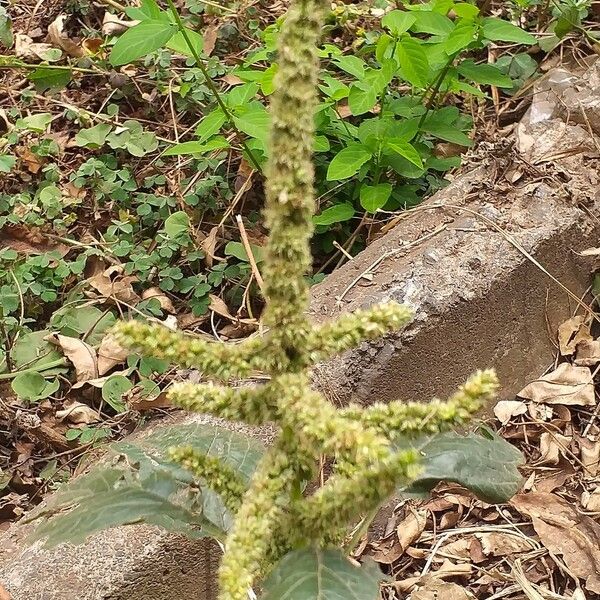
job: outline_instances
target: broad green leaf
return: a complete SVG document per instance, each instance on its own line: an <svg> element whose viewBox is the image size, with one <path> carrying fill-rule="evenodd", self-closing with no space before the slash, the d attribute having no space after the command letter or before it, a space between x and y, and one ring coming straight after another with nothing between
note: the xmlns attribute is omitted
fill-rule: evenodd
<svg viewBox="0 0 600 600"><path fill-rule="evenodd" d="M244 262L249 262L249 258L247 253L243 244L239 242L231 241L226 244L224 251L226 256L232 256ZM263 249L257 245L250 244L251 249L255 260L258 264L264 260Z"/></svg>
<svg viewBox="0 0 600 600"><path fill-rule="evenodd" d="M28 401L34 401L41 400L50 396L59 389L59 382L57 378L47 381L40 373L33 371L26 371L16 376L11 383L12 390L21 398Z"/></svg>
<svg viewBox="0 0 600 600"><path fill-rule="evenodd" d="M4 7L0 7L0 44L4 45L7 48L11 48L13 44L12 22L9 15Z"/></svg>
<svg viewBox="0 0 600 600"><path fill-rule="evenodd" d="M360 83L373 87L378 95L382 93L386 86L388 86L392 80L397 70L398 66L395 60L391 59L384 59L380 68L374 69L368 69L365 73L364 81Z"/></svg>
<svg viewBox="0 0 600 600"><path fill-rule="evenodd" d="M28 333L19 337L15 343L11 351L11 356L16 370L20 370L34 368L41 371L44 366L63 358L62 354L54 346L43 339L52 333L47 330Z"/></svg>
<svg viewBox="0 0 600 600"><path fill-rule="evenodd" d="M313 149L316 152L328 152L330 149L330 143L327 137L323 135L317 135L315 137Z"/></svg>
<svg viewBox="0 0 600 600"><path fill-rule="evenodd" d="M232 108L245 105L254 99L259 90L259 85L255 82L250 82L245 84L234 87L227 95L226 98L227 105Z"/></svg>
<svg viewBox="0 0 600 600"><path fill-rule="evenodd" d="M143 21L146 20L159 20L161 17L161 10L155 0L141 0L140 7L128 7L125 12L130 19Z"/></svg>
<svg viewBox="0 0 600 600"><path fill-rule="evenodd" d="M377 61L381 63L385 58L391 56L392 50L396 43L393 37L386 33L382 33L377 41L376 50L375 54Z"/></svg>
<svg viewBox="0 0 600 600"><path fill-rule="evenodd" d="M372 186L364 184L360 189L360 198L361 206L367 211L373 213L384 206L387 202L392 192L392 185L388 183L382 183Z"/></svg>
<svg viewBox="0 0 600 600"><path fill-rule="evenodd" d="M353 55L337 56L333 59L333 63L341 69L360 80L364 77L365 70L367 65L363 60L356 56Z"/></svg>
<svg viewBox="0 0 600 600"><path fill-rule="evenodd" d="M15 156L7 155L0 155L0 173L9 173L14 167L16 163L16 159Z"/></svg>
<svg viewBox="0 0 600 600"><path fill-rule="evenodd" d="M357 82L350 87L348 98L348 103L351 113L356 116L370 112L376 104L378 99L377 92L373 86L362 82Z"/></svg>
<svg viewBox="0 0 600 600"><path fill-rule="evenodd" d="M179 54L193 58L193 54L182 32L178 31L165 43L166 47ZM186 28L187 37L193 47L198 55L202 53L204 41L202 36L195 31L188 28Z"/></svg>
<svg viewBox="0 0 600 600"><path fill-rule="evenodd" d="M15 127L18 129L22 129L29 130L41 133L45 132L52 121L52 115L49 113L38 113L22 118L16 120Z"/></svg>
<svg viewBox="0 0 600 600"><path fill-rule="evenodd" d="M336 204L326 209L317 215L313 216L313 223L318 226L328 226L339 222L343 222L351 219L355 213L355 209L351 204L345 203L339 203L341 204Z"/></svg>
<svg viewBox="0 0 600 600"><path fill-rule="evenodd" d="M406 159L417 167L422 169L423 165L421 157L419 153L413 145L401 139L392 138L385 141L385 147L390 150L398 154Z"/></svg>
<svg viewBox="0 0 600 600"><path fill-rule="evenodd" d="M188 215L183 211L178 211L172 214L164 221L164 230L168 236L173 238L183 233L187 233L190 228L190 220Z"/></svg>
<svg viewBox="0 0 600 600"><path fill-rule="evenodd" d="M237 128L251 137L260 140L266 144L268 139L270 120L270 115L264 107L243 113L241 116L233 118L237 127Z"/></svg>
<svg viewBox="0 0 600 600"><path fill-rule="evenodd" d="M321 79L324 83L318 86L322 92L327 96L337 101L341 100L347 97L349 92L349 87L345 84L337 79L326 73L321 75Z"/></svg>
<svg viewBox="0 0 600 600"><path fill-rule="evenodd" d="M384 16L381 21L382 26L387 27L393 35L398 36L407 31L414 24L418 17L418 13L411 13L399 10L393 10Z"/></svg>
<svg viewBox="0 0 600 600"><path fill-rule="evenodd" d="M479 15L480 9L474 4L466 2L455 3L452 9L456 15L463 18L470 19L475 19Z"/></svg>
<svg viewBox="0 0 600 600"><path fill-rule="evenodd" d="M118 66L127 64L152 52L162 47L172 38L176 31L176 26L162 21L147 20L142 22L123 33L114 46L110 55L110 63L114 66Z"/></svg>
<svg viewBox="0 0 600 600"><path fill-rule="evenodd" d="M470 146L473 142L466 134L456 127L450 124L444 123L439 120L427 119L422 126L422 130L442 140L465 146Z"/></svg>
<svg viewBox="0 0 600 600"><path fill-rule="evenodd" d="M423 11L413 12L415 19L414 24L410 27L411 31L418 33L427 33L440 36L447 36L454 30L454 23L446 16L435 12Z"/></svg>
<svg viewBox="0 0 600 600"><path fill-rule="evenodd" d="M477 83L507 88L513 87L513 83L511 79L505 75L496 67L490 64L477 64L472 60L468 59L459 64L457 68L459 74L468 79Z"/></svg>
<svg viewBox="0 0 600 600"><path fill-rule="evenodd" d="M431 11L438 13L445 15L455 6L454 0L434 0L431 4ZM426 3L422 5L415 5L419 8L422 8L422 10L427 11L428 6Z"/></svg>
<svg viewBox="0 0 600 600"><path fill-rule="evenodd" d="M494 41L512 42L516 43L532 45L537 43L537 39L531 34L507 21L493 17L485 17L483 21L482 31L485 38Z"/></svg>
<svg viewBox="0 0 600 600"><path fill-rule="evenodd" d="M71 80L72 73L69 68L53 68L42 66L40 66L27 75L28 79L33 82L38 91L45 91L50 89L54 90L58 90L66 87Z"/></svg>
<svg viewBox="0 0 600 600"><path fill-rule="evenodd" d="M87 147L93 149L97 149L104 145L106 139L112 128L111 124L106 124L102 123L87 129L83 129L78 132L75 137L75 141L77 145Z"/></svg>
<svg viewBox="0 0 600 600"><path fill-rule="evenodd" d="M474 41L477 30L476 24L472 21L467 19L461 19L456 23L455 27L446 40L442 45L444 50L448 55L452 55L466 48Z"/></svg>
<svg viewBox="0 0 600 600"><path fill-rule="evenodd" d="M385 578L374 561L369 561L359 567L349 561L339 549L329 549L313 548L293 551L284 556L275 566L263 585L264 593L263 600L377 600L379 596L379 584Z"/></svg>
<svg viewBox="0 0 600 600"><path fill-rule="evenodd" d="M554 25L553 30L554 34L560 39L572 31L577 27L581 25L581 19L579 11L574 5L570 7L561 8L560 16L559 16Z"/></svg>
<svg viewBox="0 0 600 600"><path fill-rule="evenodd" d="M101 310L94 306L83 306L67 306L60 309L52 315L50 323L51 327L64 335L71 337L79 337L85 335L85 342L92 346L98 346L108 331L115 323L116 319L113 313Z"/></svg>
<svg viewBox="0 0 600 600"><path fill-rule="evenodd" d="M122 396L134 386L130 379L122 375L114 375L109 377L102 387L102 398L108 404L118 413L124 412L127 408Z"/></svg>
<svg viewBox="0 0 600 600"><path fill-rule="evenodd" d="M204 142L198 141L192 141L180 143L173 146L163 152L163 156L174 156L190 154L202 154L215 150L229 148L230 145L227 139L221 136L217 136Z"/></svg>
<svg viewBox="0 0 600 600"><path fill-rule="evenodd" d="M332 160L328 168L327 177L327 181L336 181L346 179L355 175L366 162L371 159L372 153L364 145L354 144L342 149Z"/></svg>
<svg viewBox="0 0 600 600"><path fill-rule="evenodd" d="M473 491L477 496L486 501L495 503L506 502L519 490L522 484L522 478L517 468L524 460L520 452L505 440L494 434L489 433L485 436L471 433L465 436L453 432L443 434L424 440L411 442L422 454L422 470L416 480L402 491L409 493L424 493L430 491L439 481L448 481L457 483ZM403 448L407 442L402 442Z"/></svg>
<svg viewBox="0 0 600 600"><path fill-rule="evenodd" d="M422 88L426 87L429 81L429 65L425 51L420 42L413 38L408 37L402 40L397 46L396 51L396 55L400 64L401 73L404 79L416 87Z"/></svg>

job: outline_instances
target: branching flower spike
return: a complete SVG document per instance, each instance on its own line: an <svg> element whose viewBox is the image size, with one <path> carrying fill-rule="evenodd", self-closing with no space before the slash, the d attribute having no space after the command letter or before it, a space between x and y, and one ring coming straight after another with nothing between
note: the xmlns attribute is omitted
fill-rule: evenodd
<svg viewBox="0 0 600 600"><path fill-rule="evenodd" d="M309 245L314 208L312 150L314 137L314 116L317 103L318 43L328 0L293 0L279 38L279 68L271 108L271 137L267 181L266 219L270 232L265 265L266 307L263 320L270 330L264 337L233 346L202 341L158 326L131 322L117 325L116 333L121 343L133 349L201 370L210 378L224 381L262 370L272 377L267 385L237 389L213 384L195 385L187 382L174 386L170 395L175 403L187 409L256 425L270 420L280 425L279 437L261 460L246 492L233 471L189 448L172 449L172 457L222 495L225 504L237 515L228 536L219 574L220 600L244 600L249 588L288 551L309 544L327 545L344 537L346 526L378 506L400 483L409 481L418 472L419 454L411 450L395 450L393 437L437 432L465 422L497 389L494 372L477 372L449 402L433 401L430 405L398 402L366 408L355 406L338 409L309 387L308 369L316 362L403 327L411 319L410 309L392 302L343 317L336 322L314 328L305 317L308 299L306 275L310 265ZM338 466L325 484L309 497L302 493L303 483L314 476L321 456L332 458Z"/></svg>

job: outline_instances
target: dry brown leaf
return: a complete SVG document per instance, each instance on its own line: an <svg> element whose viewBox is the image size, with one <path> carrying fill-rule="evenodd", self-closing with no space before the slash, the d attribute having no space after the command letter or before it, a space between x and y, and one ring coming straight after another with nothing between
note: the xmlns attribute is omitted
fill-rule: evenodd
<svg viewBox="0 0 600 600"><path fill-rule="evenodd" d="M83 40L82 47L87 54L93 55L98 54L104 42L103 38L88 38Z"/></svg>
<svg viewBox="0 0 600 600"><path fill-rule="evenodd" d="M130 351L119 345L114 336L108 334L102 340L98 352L98 361L97 365L98 369L98 375L102 376L109 372L113 368L118 365L125 362L130 353Z"/></svg>
<svg viewBox="0 0 600 600"><path fill-rule="evenodd" d="M591 512L600 512L600 488L597 488L592 491L584 491L581 496L581 503L584 509Z"/></svg>
<svg viewBox="0 0 600 600"><path fill-rule="evenodd" d="M150 397L147 394L145 395L136 394L136 391L134 387L132 398L127 399L127 405L131 410L142 411L157 409L171 408L173 406L166 393L160 393L158 396Z"/></svg>
<svg viewBox="0 0 600 600"><path fill-rule="evenodd" d="M14 47L15 57L27 60L45 60L46 57L49 50L53 50L51 44L33 42L33 38L21 33L16 33L14 37Z"/></svg>
<svg viewBox="0 0 600 600"><path fill-rule="evenodd" d="M241 79L235 75L231 73L228 73L221 78L221 80L229 85L239 85L244 83L244 80Z"/></svg>
<svg viewBox="0 0 600 600"><path fill-rule="evenodd" d="M545 493L549 493L563 486L564 484L573 474L569 469L561 468L561 469L548 477L542 478L536 478L535 483L532 489L537 492Z"/></svg>
<svg viewBox="0 0 600 600"><path fill-rule="evenodd" d="M590 333L590 324L586 321L586 317L578 315L569 319L560 325L558 329L558 338L560 353L564 356L569 356L574 353L579 342L590 341L593 339Z"/></svg>
<svg viewBox="0 0 600 600"><path fill-rule="evenodd" d="M98 367L96 353L91 346L79 339L55 333L44 338L48 341L60 347L65 355L75 367L76 377L78 382L84 382L98 377Z"/></svg>
<svg viewBox="0 0 600 600"><path fill-rule="evenodd" d="M494 414L502 425L506 425L513 417L527 413L527 407L524 402L516 400L505 400L497 402L493 410Z"/></svg>
<svg viewBox="0 0 600 600"><path fill-rule="evenodd" d="M206 56L210 56L214 48L218 37L218 33L220 28L220 24L212 25L206 28L203 34L203 50Z"/></svg>
<svg viewBox="0 0 600 600"><path fill-rule="evenodd" d="M500 557L524 552L528 552L535 548L535 545L530 542L528 538L517 535L498 531L500 532L494 532L476 533L475 535L481 543L481 547L484 555L489 556Z"/></svg>
<svg viewBox="0 0 600 600"><path fill-rule="evenodd" d="M471 538L466 536L465 536L443 545L440 549L440 560L446 561L449 557L454 560L469 559L470 557Z"/></svg>
<svg viewBox="0 0 600 600"><path fill-rule="evenodd" d="M574 366L568 363L561 363L554 371L529 384L516 395L520 397L539 403L590 406L595 405L594 389L590 369L586 367Z"/></svg>
<svg viewBox="0 0 600 600"><path fill-rule="evenodd" d="M123 267L120 265L114 265L95 275L87 280L89 284L101 294L104 298L112 298L130 304L136 304L140 301L140 297L133 290L132 283L138 279L133 276L123 276Z"/></svg>
<svg viewBox="0 0 600 600"><path fill-rule="evenodd" d="M75 401L65 405L64 409L56 412L56 418L62 421L65 420L73 424L84 425L90 424L100 420L100 415L94 409L83 403Z"/></svg>
<svg viewBox="0 0 600 600"><path fill-rule="evenodd" d="M594 340L583 340L577 344L574 363L579 366L586 366L590 367L596 365L600 360L600 339Z"/></svg>
<svg viewBox="0 0 600 600"><path fill-rule="evenodd" d="M64 26L67 15L62 14L58 16L48 27L48 36L53 45L60 48L66 52L69 56L77 58L81 57L85 55L83 48L77 43L70 39L64 30Z"/></svg>
<svg viewBox="0 0 600 600"><path fill-rule="evenodd" d="M38 155L33 153L30 149L22 146L16 147L16 153L28 171L33 174L37 174L44 165L44 158Z"/></svg>
<svg viewBox="0 0 600 600"><path fill-rule="evenodd" d="M399 523L396 529L397 536L403 551L404 551L419 539L425 528L427 520L428 511L420 509L422 510L417 510L411 511L401 523Z"/></svg>
<svg viewBox="0 0 600 600"><path fill-rule="evenodd" d="M557 465L560 459L560 456L563 455L568 448L573 438L556 433L550 432L544 432L540 437L540 451L541 457L535 464L539 466L544 465Z"/></svg>
<svg viewBox="0 0 600 600"><path fill-rule="evenodd" d="M600 440L592 439L590 437L578 436L577 440L578 440L580 448L581 462L584 467L584 478L587 479L594 478L598 475L600 460Z"/></svg>
<svg viewBox="0 0 600 600"><path fill-rule="evenodd" d="M462 577L471 575L473 568L473 564L464 562L457 564L452 562L451 560L445 560L436 572L432 572L432 576L441 579L452 577Z"/></svg>
<svg viewBox="0 0 600 600"><path fill-rule="evenodd" d="M530 493L516 495L510 502L518 511L532 519L533 526L543 545L551 552L562 555L565 564L574 575L585 580L588 592L600 593L600 525L591 518L578 513L573 504L551 493Z"/></svg>
<svg viewBox="0 0 600 600"><path fill-rule="evenodd" d="M72 389L76 389L81 388L88 385L99 389L103 387L103 386L110 377L117 375L121 375L127 377L131 375L131 369L124 369L124 370L113 372L112 374L101 377L96 378L87 380L88 381L77 382L73 384Z"/></svg>
<svg viewBox="0 0 600 600"><path fill-rule="evenodd" d="M108 11L104 14L102 26L102 34L108 36L122 33L131 27L137 25L140 21L131 21L119 19L115 14L109 13Z"/></svg>
<svg viewBox="0 0 600 600"><path fill-rule="evenodd" d="M439 581L434 579L430 579L421 587L410 595L412 600L473 600L475 597L466 589L454 583Z"/></svg>
<svg viewBox="0 0 600 600"><path fill-rule="evenodd" d="M600 256L600 248L592 247L576 253L580 256Z"/></svg>
<svg viewBox="0 0 600 600"><path fill-rule="evenodd" d="M145 290L142 294L142 299L154 298L158 300L160 305L162 309L171 314L175 313L175 309L172 302L168 296L166 296L164 292L157 287L152 287Z"/></svg>
<svg viewBox="0 0 600 600"><path fill-rule="evenodd" d="M401 545L396 538L392 538L385 541L374 543L368 553L368 556L375 561L384 565L389 565L394 563L403 555L404 551Z"/></svg>
<svg viewBox="0 0 600 600"><path fill-rule="evenodd" d="M0 600L11 600L11 596L1 583L0 584Z"/></svg>

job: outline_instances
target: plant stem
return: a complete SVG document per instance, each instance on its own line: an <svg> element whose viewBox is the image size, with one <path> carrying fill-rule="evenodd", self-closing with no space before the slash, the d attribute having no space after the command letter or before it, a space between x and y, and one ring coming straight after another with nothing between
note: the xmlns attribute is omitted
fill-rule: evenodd
<svg viewBox="0 0 600 600"><path fill-rule="evenodd" d="M229 124L236 134L241 145L244 149L250 160L253 166L258 172L262 172L260 165L252 152L247 145L242 133L235 124L234 117L230 111L217 87L212 80L208 71L188 35L187 31L175 6L173 0L166 0L172 12L176 22L177 27L190 51L198 67L202 73L206 84L223 112Z"/></svg>
<svg viewBox="0 0 600 600"><path fill-rule="evenodd" d="M34 367L8 373L0 374L0 380L8 380L13 379L17 376L24 373L35 372L43 374L43 370L44 371L57 367L62 366L66 366L66 360L62 358L43 364L38 367Z"/></svg>

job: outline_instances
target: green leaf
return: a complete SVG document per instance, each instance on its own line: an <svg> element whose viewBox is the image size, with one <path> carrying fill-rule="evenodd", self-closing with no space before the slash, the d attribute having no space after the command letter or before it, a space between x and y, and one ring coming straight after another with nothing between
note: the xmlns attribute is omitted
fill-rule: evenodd
<svg viewBox="0 0 600 600"><path fill-rule="evenodd" d="M126 409L126 405L123 401L123 395L133 387L133 383L126 377L122 375L114 375L109 377L102 387L102 399L106 402L118 413L124 412Z"/></svg>
<svg viewBox="0 0 600 600"><path fill-rule="evenodd" d="M448 55L452 55L468 47L474 40L477 28L473 21L466 19L461 19L456 24L454 29L450 34L447 39L442 45L444 50Z"/></svg>
<svg viewBox="0 0 600 600"><path fill-rule="evenodd" d="M14 167L16 163L16 157L9 155L0 155L0 173L9 173Z"/></svg>
<svg viewBox="0 0 600 600"><path fill-rule="evenodd" d="M392 192L392 185L388 183L382 183L374 186L362 185L360 189L360 198L361 206L367 211L373 213L384 206L387 202Z"/></svg>
<svg viewBox="0 0 600 600"><path fill-rule="evenodd" d="M267 143L269 131L270 120L270 116L266 109L262 107L244 113L239 117L234 117L234 121L238 129L245 133L251 137L260 140L265 144Z"/></svg>
<svg viewBox="0 0 600 600"><path fill-rule="evenodd" d="M215 134L219 132L221 128L225 123L227 119L221 108L217 108L204 117L197 127L196 126L195 134L198 138L199 143L207 140Z"/></svg>
<svg viewBox="0 0 600 600"><path fill-rule="evenodd" d="M11 382L12 390L21 398L28 401L37 401L48 397L54 393L59 389L59 382L57 378L47 381L40 373L33 371L19 373Z"/></svg>
<svg viewBox="0 0 600 600"><path fill-rule="evenodd" d="M128 7L125 11L127 15L130 19L143 21L146 20L159 20L161 17L161 10L155 0L142 0L139 8L135 7Z"/></svg>
<svg viewBox="0 0 600 600"><path fill-rule="evenodd" d="M178 31L165 44L166 47L177 53L188 57L193 58L193 54L188 45L182 32ZM194 30L186 28L187 37L199 56L203 50L204 41L202 36Z"/></svg>
<svg viewBox="0 0 600 600"><path fill-rule="evenodd" d="M440 36L447 36L454 30L454 23L446 16L435 12L423 11L415 11L413 14L415 18L414 25L411 26L411 31L418 33L427 33Z"/></svg>
<svg viewBox="0 0 600 600"><path fill-rule="evenodd" d="M398 36L407 31L414 24L417 19L417 14L399 10L393 10L384 16L381 21L382 26L387 27L393 35Z"/></svg>
<svg viewBox="0 0 600 600"><path fill-rule="evenodd" d="M366 63L358 57L353 55L347 55L345 56L338 56L333 59L333 63L341 69L360 80L364 77L366 67Z"/></svg>
<svg viewBox="0 0 600 600"><path fill-rule="evenodd" d="M414 86L422 88L426 87L428 83L430 70L426 54L420 42L413 38L408 37L402 40L397 46L396 51L396 55L400 64L401 71L403 78Z"/></svg>
<svg viewBox="0 0 600 600"><path fill-rule="evenodd" d="M577 27L581 25L581 19L579 11L575 6L560 8L560 15L556 21L553 28L554 34L560 39L572 31Z"/></svg>
<svg viewBox="0 0 600 600"><path fill-rule="evenodd" d="M75 137L75 141L77 145L87 147L93 149L97 149L103 146L112 128L113 127L109 124L102 123L87 129L83 129L78 132Z"/></svg>
<svg viewBox="0 0 600 600"><path fill-rule="evenodd" d="M176 31L176 26L162 21L147 20L129 29L118 39L111 52L110 57L110 63L114 66L119 66L129 63L154 51L165 45L173 36Z"/></svg>
<svg viewBox="0 0 600 600"><path fill-rule="evenodd" d="M172 214L164 221L164 230L169 237L173 238L183 233L187 233L190 228L190 220L188 215L183 211L178 211Z"/></svg>
<svg viewBox="0 0 600 600"><path fill-rule="evenodd" d="M174 156L190 154L203 154L215 150L229 148L230 145L227 139L221 136L218 136L205 142L195 141L191 141L178 144L175 145L163 152L163 156Z"/></svg>
<svg viewBox="0 0 600 600"><path fill-rule="evenodd" d="M16 120L15 127L18 129L22 129L29 130L41 133L45 132L52 121L52 115L49 113L39 113L37 114L31 115Z"/></svg>
<svg viewBox="0 0 600 600"><path fill-rule="evenodd" d="M372 156L371 151L363 145L355 144L342 149L332 160L328 168L327 177L327 181L336 181L346 179L355 175L366 162L370 160Z"/></svg>
<svg viewBox="0 0 600 600"><path fill-rule="evenodd" d="M94 306L67 306L60 309L53 314L50 323L52 328L69 337L79 337L85 335L85 341L92 346L97 346L111 327L115 324L116 320L114 314L110 312L102 311Z"/></svg>
<svg viewBox="0 0 600 600"><path fill-rule="evenodd" d="M477 83L507 88L513 87L513 83L511 79L505 75L496 67L490 64L476 64L472 59L462 61L457 68L459 74L468 79Z"/></svg>
<svg viewBox="0 0 600 600"><path fill-rule="evenodd" d="M265 600L377 600L379 596L379 584L385 578L374 561L369 561L359 567L349 561L340 550L334 549L323 550L319 548L292 551L284 556L275 566L263 585Z"/></svg>
<svg viewBox="0 0 600 600"><path fill-rule="evenodd" d="M391 150L406 159L417 167L422 169L423 165L421 157L419 153L413 145L401 139L393 138L385 141L385 148Z"/></svg>
<svg viewBox="0 0 600 600"><path fill-rule="evenodd" d="M366 83L358 82L350 87L348 98L348 104L352 115L357 116L368 112L377 104L377 91L373 86Z"/></svg>
<svg viewBox="0 0 600 600"><path fill-rule="evenodd" d="M314 144L313 148L314 152L328 152L330 149L330 143L328 139L324 134L315 136Z"/></svg>
<svg viewBox="0 0 600 600"><path fill-rule="evenodd" d="M69 68L53 68L42 66L40 66L28 74L28 79L33 82L37 90L42 92L50 89L54 90L58 90L66 87L71 80L72 73Z"/></svg>
<svg viewBox="0 0 600 600"><path fill-rule="evenodd" d="M0 7L0 44L4 45L7 48L11 48L13 44L12 22L9 15L4 7Z"/></svg>
<svg viewBox="0 0 600 600"><path fill-rule="evenodd" d="M464 18L470 19L474 19L480 14L480 9L476 5L466 2L461 2L453 5L452 9L457 16Z"/></svg>
<svg viewBox="0 0 600 600"><path fill-rule="evenodd" d="M494 41L512 42L522 44L532 45L537 43L537 39L531 34L507 21L493 17L488 17L483 19L483 24L482 31L485 38Z"/></svg>
<svg viewBox="0 0 600 600"><path fill-rule="evenodd" d="M231 241L226 244L224 251L226 256L232 256L244 262L249 262L249 258L247 253L243 244L239 242ZM261 247L251 244L250 245L255 260L258 264L264 260L263 251Z"/></svg>
<svg viewBox="0 0 600 600"><path fill-rule="evenodd" d="M328 226L339 222L343 222L351 219L355 213L355 209L351 204L345 203L339 203L341 204L336 204L326 209L317 215L313 216L313 223L318 226Z"/></svg>
<svg viewBox="0 0 600 600"><path fill-rule="evenodd" d="M472 140L463 132L459 129L449 124L428 119L422 126L422 130L442 140L465 146L471 146Z"/></svg>
<svg viewBox="0 0 600 600"><path fill-rule="evenodd" d="M485 436L472 433L464 436L451 432L410 444L419 449L423 456L422 469L418 478L402 491L412 494L420 494L428 492L440 481L455 482L471 490L480 498L488 502L497 503L508 501L522 486L522 478L517 468L524 460L520 452L505 440L494 434Z"/></svg>
<svg viewBox="0 0 600 600"><path fill-rule="evenodd" d="M259 89L258 83L254 82L251 82L235 87L227 94L226 99L227 105L233 109L239 106L243 106L249 103L253 99L254 99Z"/></svg>

